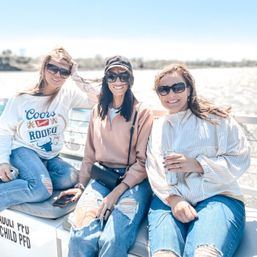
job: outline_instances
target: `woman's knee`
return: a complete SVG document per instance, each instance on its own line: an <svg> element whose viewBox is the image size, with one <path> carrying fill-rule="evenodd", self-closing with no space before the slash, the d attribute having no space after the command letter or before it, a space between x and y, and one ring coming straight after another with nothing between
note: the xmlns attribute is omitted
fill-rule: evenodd
<svg viewBox="0 0 257 257"><path fill-rule="evenodd" d="M177 255L168 250L162 250L155 252L152 257L178 257Z"/></svg>
<svg viewBox="0 0 257 257"><path fill-rule="evenodd" d="M78 180L78 172L75 168L71 167L67 167L65 170L65 172L59 173L58 174L58 170L56 173L52 173L51 176L54 188L60 190L69 188L74 186Z"/></svg>
<svg viewBox="0 0 257 257"><path fill-rule="evenodd" d="M53 187L51 181L52 180L48 177L44 177L39 181L35 180L35 179L28 181L28 186L31 191L33 195L33 200L36 201L42 201L47 199L52 195L53 191Z"/></svg>
<svg viewBox="0 0 257 257"><path fill-rule="evenodd" d="M98 210L97 208L91 208L86 210L83 208L76 208L75 212L74 210L74 215L73 224L74 228L79 229L83 228L84 227L89 226L90 223L96 219L96 215Z"/></svg>
<svg viewBox="0 0 257 257"><path fill-rule="evenodd" d="M210 245L202 245L198 246L196 250L195 249L195 253L194 256L197 257L203 257L207 256L212 257L221 257L222 255L214 246Z"/></svg>
<svg viewBox="0 0 257 257"><path fill-rule="evenodd" d="M133 197L124 197L126 198L121 198L117 205L115 207L115 211L117 211L128 218L130 223L133 221L138 210L139 204Z"/></svg>
<svg viewBox="0 0 257 257"><path fill-rule="evenodd" d="M89 226L90 223L96 219L97 214L99 206L99 200L100 202L98 195L96 191L84 191L83 195L80 198L73 215L73 219L72 221L73 227L79 229L86 226Z"/></svg>

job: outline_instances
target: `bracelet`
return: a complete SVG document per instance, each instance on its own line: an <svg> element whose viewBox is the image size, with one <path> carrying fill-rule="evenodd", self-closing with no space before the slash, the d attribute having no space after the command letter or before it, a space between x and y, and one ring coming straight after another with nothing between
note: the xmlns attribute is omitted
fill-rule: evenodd
<svg viewBox="0 0 257 257"><path fill-rule="evenodd" d="M119 189L118 185L115 189L119 194L120 195L122 195L125 191L129 189L129 187L125 182L121 181L119 185L124 184L126 187L126 189L122 190L124 189Z"/></svg>
<svg viewBox="0 0 257 257"><path fill-rule="evenodd" d="M77 183L74 187L74 188L78 188L79 189L83 192L85 189L84 185L81 183Z"/></svg>
<svg viewBox="0 0 257 257"><path fill-rule="evenodd" d="M126 183L122 181L120 182L127 186L127 189L126 190L130 188L130 186Z"/></svg>

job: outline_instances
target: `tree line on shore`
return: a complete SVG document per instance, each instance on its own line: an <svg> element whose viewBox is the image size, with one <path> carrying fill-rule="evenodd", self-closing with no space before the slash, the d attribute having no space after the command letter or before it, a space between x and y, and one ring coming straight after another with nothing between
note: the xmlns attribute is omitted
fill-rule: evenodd
<svg viewBox="0 0 257 257"><path fill-rule="evenodd" d="M212 59L200 60L187 61L173 60L160 59L152 60L146 60L140 57L138 58L131 58L134 69L159 69L169 64L174 63L183 63L189 67L192 68L221 67L253 67L257 66L257 60L249 60L245 59L240 61L225 61ZM0 54L0 71L32 71L37 70L40 65L41 58L36 58L20 56L13 54L11 50L7 49L8 50L3 50ZM100 55L97 55L93 58L80 58L74 59L78 64L79 70L98 70L104 68L105 58Z"/></svg>

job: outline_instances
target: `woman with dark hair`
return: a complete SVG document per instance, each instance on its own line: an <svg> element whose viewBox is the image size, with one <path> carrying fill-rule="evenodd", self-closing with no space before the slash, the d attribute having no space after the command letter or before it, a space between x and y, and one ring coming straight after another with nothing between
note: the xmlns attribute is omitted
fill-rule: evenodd
<svg viewBox="0 0 257 257"><path fill-rule="evenodd" d="M69 244L69 257L96 256L114 257L112 256L127 257L128 252L135 240L140 223L142 219L148 210L151 193L150 186L146 177L145 165L146 153L146 147L153 119L152 112L140 104L136 99L131 90L134 79L131 64L127 58L120 56L115 56L107 60L105 67L101 91L98 104L94 107L91 119L89 125L84 157L80 173L80 183L73 189L68 190L63 194L74 194L74 200L80 197L80 199L75 210L72 221L71 236ZM110 189L95 180L90 180L91 168L94 162L98 162L108 167L113 168L117 172L124 176L121 182L114 189ZM133 120L135 120L134 133L132 139L129 163L127 167L127 161L129 148L130 132ZM81 197L80 196L84 187L86 187ZM137 116L134 115L138 112Z"/></svg>
<svg viewBox="0 0 257 257"><path fill-rule="evenodd" d="M75 77L79 86L66 86L65 83L69 76L75 73L74 62L66 50L62 46L52 50L44 59L42 63L38 82L33 88L20 92L9 100L0 118L0 194L1 198L0 207L0 211L14 205L26 202L37 202L45 200L51 196L54 189L66 189L73 186L77 181L77 170L58 156L64 144L64 131L68 122L68 115L71 108L78 107L91 107L97 101L97 93L85 79L78 80L78 76ZM17 179L13 175L11 165L18 169L19 175Z"/></svg>
<svg viewBox="0 0 257 257"><path fill-rule="evenodd" d="M243 234L245 219L245 208L237 180L249 167L250 159L249 148L246 138L237 122L229 114L230 109L218 107L208 101L202 99L197 96L194 79L186 67L179 65L172 65L165 68L155 77L155 90L162 104L169 113L154 122L148 145L146 166L147 172L152 189L155 194L152 200L148 216L149 224L149 234L151 255L155 257L176 257L180 256L189 257L193 256L232 257L239 244Z"/></svg>

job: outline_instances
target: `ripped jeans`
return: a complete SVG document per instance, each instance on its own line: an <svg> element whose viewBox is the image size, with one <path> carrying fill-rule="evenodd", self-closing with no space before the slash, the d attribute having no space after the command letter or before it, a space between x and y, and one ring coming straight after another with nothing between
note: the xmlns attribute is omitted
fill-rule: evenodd
<svg viewBox="0 0 257 257"><path fill-rule="evenodd" d="M97 218L93 217L89 223L89 224L78 228L72 225L71 231L71 235L69 243L69 257L120 257L127 257L128 251L134 244L141 221L146 216L149 206L150 199L152 194L148 180L144 180L143 182L124 192L122 196L119 199L107 221L103 222ZM89 207L97 207L102 203L103 198L111 191L94 180L91 180L81 197L77 205L76 209L78 212L80 208L85 210Z"/></svg>
<svg viewBox="0 0 257 257"><path fill-rule="evenodd" d="M58 157L47 160L40 158L36 152L26 147L19 147L21 148L13 149L10 158L10 163L19 170L19 175L17 179L4 183L0 181L0 211L1 211L11 206L27 202L38 202L46 200L52 195L53 189L66 189L73 186L77 182L78 173L75 168L65 161Z"/></svg>
<svg viewBox="0 0 257 257"><path fill-rule="evenodd" d="M245 211L244 204L240 201L226 196L216 195L200 202L194 207L198 213L198 218L188 223L181 223L173 217L170 207L164 204L160 199L155 196L153 197L148 216L149 224L149 231L150 249L152 255L160 251L173 252L177 257L210 256L216 256L231 257L238 247L243 235L245 220ZM212 249L212 254L206 254L207 247Z"/></svg>

